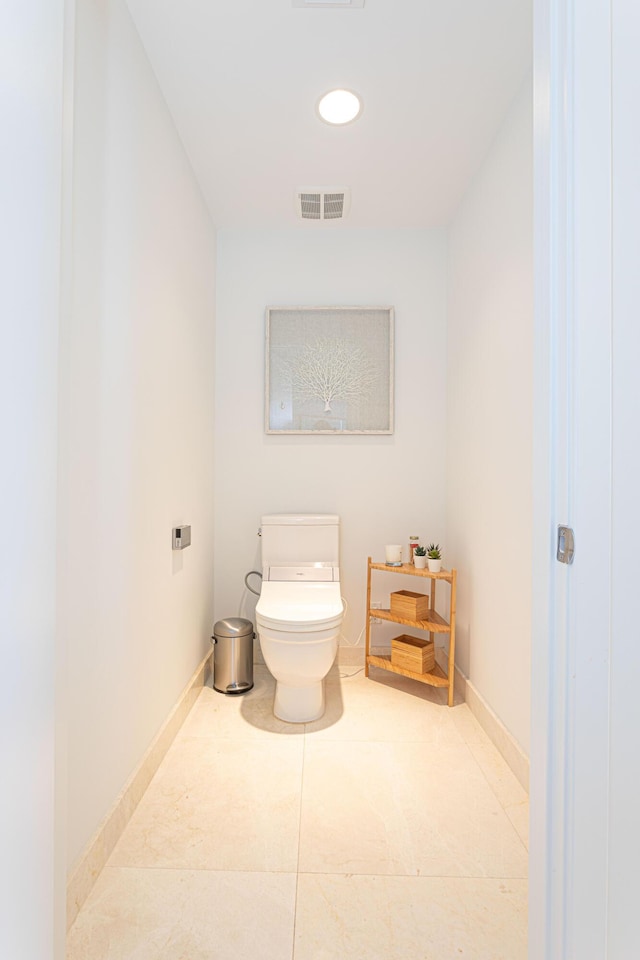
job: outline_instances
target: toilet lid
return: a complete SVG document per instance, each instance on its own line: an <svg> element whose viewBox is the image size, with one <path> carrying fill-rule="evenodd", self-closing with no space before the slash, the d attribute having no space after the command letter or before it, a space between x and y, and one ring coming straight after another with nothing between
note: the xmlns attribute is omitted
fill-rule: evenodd
<svg viewBox="0 0 640 960"><path fill-rule="evenodd" d="M256 615L266 620L304 624L323 623L342 616L343 606L340 594L340 584L333 582L293 582L263 581L260 595L256 608Z"/></svg>

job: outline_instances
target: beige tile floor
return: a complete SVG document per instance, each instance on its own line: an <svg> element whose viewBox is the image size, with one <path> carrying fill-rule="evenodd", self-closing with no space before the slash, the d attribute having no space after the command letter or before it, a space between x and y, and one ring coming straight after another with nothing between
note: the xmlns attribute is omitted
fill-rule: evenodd
<svg viewBox="0 0 640 960"><path fill-rule="evenodd" d="M67 960L423 960L526 960L528 797L463 703L447 709L442 692L378 670L370 681L354 668L333 669L327 682L327 712L320 721L298 727L282 723L271 714L274 682L264 667L255 666L255 689L240 698L228 698L205 687L131 820L69 934Z"/></svg>

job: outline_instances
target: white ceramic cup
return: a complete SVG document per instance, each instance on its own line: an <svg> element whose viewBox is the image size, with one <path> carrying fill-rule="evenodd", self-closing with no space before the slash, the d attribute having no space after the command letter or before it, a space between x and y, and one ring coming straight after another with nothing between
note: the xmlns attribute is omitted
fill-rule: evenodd
<svg viewBox="0 0 640 960"><path fill-rule="evenodd" d="M385 545L385 561L389 564L398 564L402 562L402 545L393 544L395 545Z"/></svg>

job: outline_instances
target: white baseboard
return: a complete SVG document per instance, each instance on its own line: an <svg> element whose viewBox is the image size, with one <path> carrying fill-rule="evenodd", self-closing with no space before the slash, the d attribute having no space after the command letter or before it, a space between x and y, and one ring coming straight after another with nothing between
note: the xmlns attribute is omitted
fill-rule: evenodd
<svg viewBox="0 0 640 960"><path fill-rule="evenodd" d="M529 792L529 758L522 748L469 679L456 666L455 687L456 694L464 700L477 721L497 749L520 783L527 793ZM442 648L437 648L436 657L440 666L446 671L447 667L447 658L446 651Z"/></svg>
<svg viewBox="0 0 640 960"><path fill-rule="evenodd" d="M155 773L199 694L200 690L210 679L212 653L208 653L200 664L142 759L71 871L67 883L67 930L71 926Z"/></svg>
<svg viewBox="0 0 640 960"><path fill-rule="evenodd" d="M365 646L346 645L344 646L339 646L337 654L336 661L339 666L349 666L364 667L365 657Z"/></svg>

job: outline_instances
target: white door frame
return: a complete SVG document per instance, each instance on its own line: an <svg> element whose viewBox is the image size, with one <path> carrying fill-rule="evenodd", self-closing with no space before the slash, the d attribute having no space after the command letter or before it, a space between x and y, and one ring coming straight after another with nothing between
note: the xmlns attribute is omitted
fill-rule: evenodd
<svg viewBox="0 0 640 960"><path fill-rule="evenodd" d="M601 960L607 956L607 882L609 775L609 672L611 589L611 164L611 1L605 0L536 0L534 41L535 249L534 544L534 621L532 627L532 696L530 910L529 956L531 960ZM555 561L556 525L572 525L576 535L576 556L572 567Z"/></svg>
<svg viewBox="0 0 640 960"><path fill-rule="evenodd" d="M0 95L4 143L0 156L0 350L4 371L0 381L0 435L3 460L0 472L0 490L5 530L4 548L0 560L0 630L4 660L0 676L1 767L3 778L0 825L4 880L0 894L0 957L64 958L66 878L64 772L60 768L63 741L61 678L65 664L56 630L56 519L58 355L59 312L65 307L69 265L69 198L71 149L67 104L73 95L69 70L73 60L72 0L9 0L0 6L0 59L3 65Z"/></svg>

